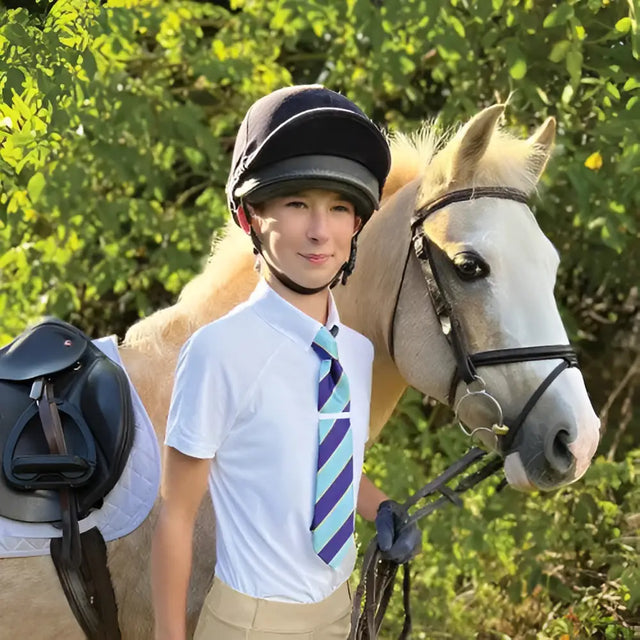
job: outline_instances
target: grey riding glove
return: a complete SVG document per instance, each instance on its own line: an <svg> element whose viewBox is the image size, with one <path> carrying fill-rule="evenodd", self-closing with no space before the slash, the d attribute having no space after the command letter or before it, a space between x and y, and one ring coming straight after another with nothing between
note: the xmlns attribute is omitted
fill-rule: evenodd
<svg viewBox="0 0 640 640"><path fill-rule="evenodd" d="M422 543L420 530L415 522L405 526L403 520L406 515L399 503L393 500L385 500L379 506L375 522L378 546L384 559L392 561L398 564L404 564L408 562L420 552Z"/></svg>

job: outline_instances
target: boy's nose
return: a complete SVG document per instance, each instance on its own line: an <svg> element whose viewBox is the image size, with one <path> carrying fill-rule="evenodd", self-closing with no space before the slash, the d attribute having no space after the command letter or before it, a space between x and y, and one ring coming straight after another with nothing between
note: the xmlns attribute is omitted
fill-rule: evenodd
<svg viewBox="0 0 640 640"><path fill-rule="evenodd" d="M323 209L314 209L310 217L310 222L308 230L308 236L317 241L325 241L328 237L328 217L327 212Z"/></svg>

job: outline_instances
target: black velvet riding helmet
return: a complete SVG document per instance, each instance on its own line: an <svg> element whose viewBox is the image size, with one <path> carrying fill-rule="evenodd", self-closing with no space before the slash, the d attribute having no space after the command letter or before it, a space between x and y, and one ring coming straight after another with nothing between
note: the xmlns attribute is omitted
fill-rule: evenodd
<svg viewBox="0 0 640 640"><path fill-rule="evenodd" d="M378 206L383 186L390 167L390 153L386 139L376 125L353 103L344 96L318 85L299 85L278 90L260 99L250 107L238 131L226 190L229 207L234 219L238 224L237 212L242 201L261 202L271 198L310 188L322 188L340 193L353 203L364 224Z"/></svg>

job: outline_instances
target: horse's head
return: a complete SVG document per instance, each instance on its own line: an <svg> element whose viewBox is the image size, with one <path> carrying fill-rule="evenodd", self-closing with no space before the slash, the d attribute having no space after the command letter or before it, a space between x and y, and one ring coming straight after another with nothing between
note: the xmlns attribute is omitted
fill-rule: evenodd
<svg viewBox="0 0 640 640"><path fill-rule="evenodd" d="M495 128L504 108L498 104L479 113L426 165L421 174L387 200L378 220L363 232L363 244L375 245L378 262L390 251L377 284L394 293L379 305L390 320L379 331L400 374L411 385L451 406L465 427L505 456L505 471L510 484L521 489L548 489L569 483L584 475L599 442L599 426L552 294L559 260L556 250L541 231L526 202L546 164L555 135L555 122L549 118L529 140L517 140Z"/></svg>

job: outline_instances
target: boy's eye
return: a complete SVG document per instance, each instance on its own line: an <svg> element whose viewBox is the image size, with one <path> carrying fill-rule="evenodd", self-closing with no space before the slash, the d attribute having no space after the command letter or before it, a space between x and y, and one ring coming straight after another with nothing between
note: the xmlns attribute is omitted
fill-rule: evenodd
<svg viewBox="0 0 640 640"><path fill-rule="evenodd" d="M289 200L286 204L287 207L300 208L305 207L306 203L302 201L294 200L290 201Z"/></svg>
<svg viewBox="0 0 640 640"><path fill-rule="evenodd" d="M346 203L342 204L335 204L332 208L332 210L338 213L355 214L355 207L350 203Z"/></svg>

